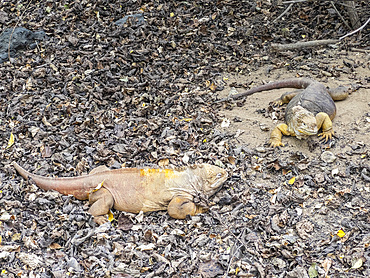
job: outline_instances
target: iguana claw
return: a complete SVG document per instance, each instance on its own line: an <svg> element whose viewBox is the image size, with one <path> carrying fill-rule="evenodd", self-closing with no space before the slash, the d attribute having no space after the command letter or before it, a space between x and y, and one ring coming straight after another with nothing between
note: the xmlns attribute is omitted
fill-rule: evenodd
<svg viewBox="0 0 370 278"><path fill-rule="evenodd" d="M334 131L326 131L328 132L323 132L317 135L320 137L321 136L324 141L324 142L328 142L326 141L331 140L333 135L334 135Z"/></svg>
<svg viewBox="0 0 370 278"><path fill-rule="evenodd" d="M280 146L284 147L284 144L279 140L277 140L271 139L269 143L271 145L269 146L274 148Z"/></svg>
<svg viewBox="0 0 370 278"><path fill-rule="evenodd" d="M272 101L272 106L274 106L274 107L283 105L283 101L279 98L279 99Z"/></svg>

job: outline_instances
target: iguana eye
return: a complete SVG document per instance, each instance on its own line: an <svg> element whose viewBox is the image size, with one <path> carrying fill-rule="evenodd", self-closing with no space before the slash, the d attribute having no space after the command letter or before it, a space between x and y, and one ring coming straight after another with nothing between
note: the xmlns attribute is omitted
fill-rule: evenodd
<svg viewBox="0 0 370 278"><path fill-rule="evenodd" d="M222 177L222 174L221 173L217 173L216 178L218 178L218 179Z"/></svg>

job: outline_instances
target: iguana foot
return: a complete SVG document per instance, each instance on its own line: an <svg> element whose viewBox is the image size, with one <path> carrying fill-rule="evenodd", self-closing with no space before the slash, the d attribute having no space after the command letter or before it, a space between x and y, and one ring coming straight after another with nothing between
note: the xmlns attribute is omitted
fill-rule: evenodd
<svg viewBox="0 0 370 278"><path fill-rule="evenodd" d="M284 104L284 103L279 97L279 99L272 101L272 106L277 107L275 106L280 106Z"/></svg>
<svg viewBox="0 0 370 278"><path fill-rule="evenodd" d="M95 216L94 218L94 222L98 224L99 225L100 225L104 224L108 222L108 218L105 216Z"/></svg>
<svg viewBox="0 0 370 278"><path fill-rule="evenodd" d="M280 141L282 140L272 139L269 141L270 147L274 147L273 148L280 146L284 147L284 144Z"/></svg>
<svg viewBox="0 0 370 278"><path fill-rule="evenodd" d="M89 195L89 200L92 204L89 210L89 213L94 216L94 221L98 224L100 225L106 223L108 220L106 216L110 211L110 210L113 206L114 202L114 199L110 191L103 187L93 192Z"/></svg>
<svg viewBox="0 0 370 278"><path fill-rule="evenodd" d="M179 219L185 219L187 214L192 216L196 214L197 212L197 207L193 202L188 199L182 197L176 196L170 202L167 209L169 214L172 218Z"/></svg>
<svg viewBox="0 0 370 278"><path fill-rule="evenodd" d="M334 135L334 131L330 130L331 131L323 131L322 133L318 134L319 137L323 137L320 139L323 139L325 143L326 142L329 140L331 140L333 135Z"/></svg>

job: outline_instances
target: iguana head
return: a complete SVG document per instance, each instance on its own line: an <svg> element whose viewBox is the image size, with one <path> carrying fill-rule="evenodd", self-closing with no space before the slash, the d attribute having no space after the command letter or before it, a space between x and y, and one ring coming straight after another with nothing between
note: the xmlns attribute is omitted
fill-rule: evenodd
<svg viewBox="0 0 370 278"><path fill-rule="evenodd" d="M298 139L303 139L311 135L317 134L318 131L316 119L313 113L312 113L306 109L301 106L297 105L292 108L292 119L288 124L289 128L294 131L295 134Z"/></svg>
<svg viewBox="0 0 370 278"><path fill-rule="evenodd" d="M203 181L201 191L205 194L209 196L213 195L218 189L227 179L228 175L227 171L217 166L212 165L203 163L205 164L196 165L194 169L193 170L195 175L199 177Z"/></svg>

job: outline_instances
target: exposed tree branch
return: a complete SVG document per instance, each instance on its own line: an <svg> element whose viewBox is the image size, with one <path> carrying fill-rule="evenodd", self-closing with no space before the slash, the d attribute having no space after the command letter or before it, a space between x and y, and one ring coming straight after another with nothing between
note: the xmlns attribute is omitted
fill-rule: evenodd
<svg viewBox="0 0 370 278"><path fill-rule="evenodd" d="M315 40L313 41L304 42L300 42L289 44L271 44L271 47L276 50L281 51L289 50L306 48L319 46L321 45L334 44L339 42L339 40Z"/></svg>

